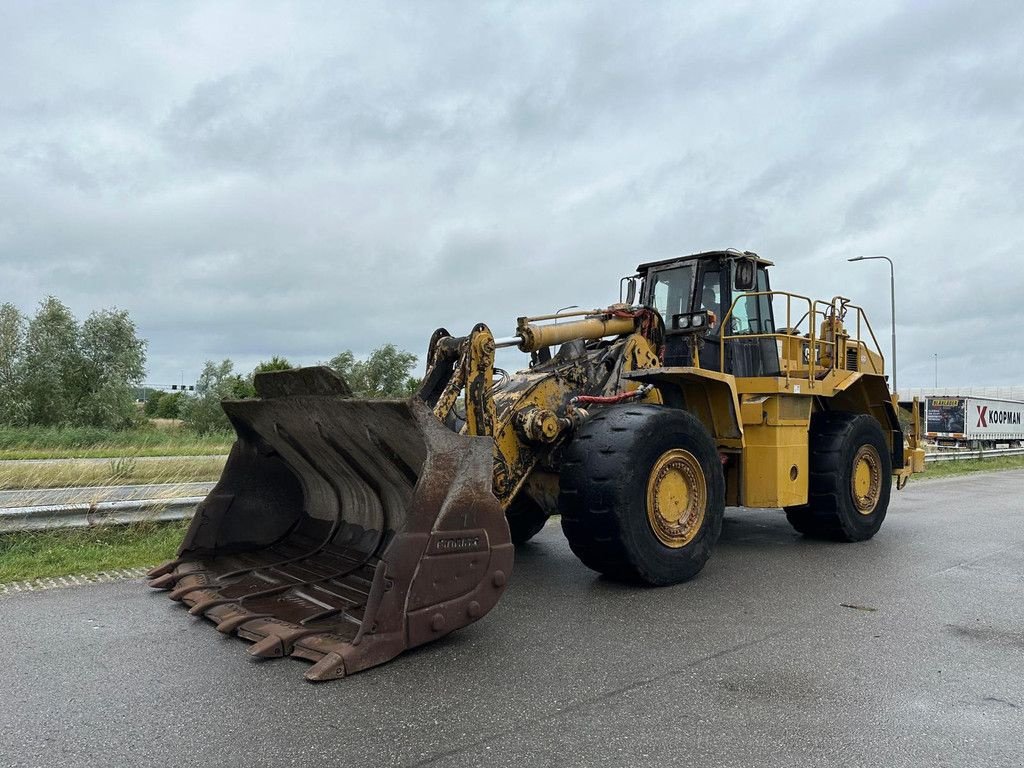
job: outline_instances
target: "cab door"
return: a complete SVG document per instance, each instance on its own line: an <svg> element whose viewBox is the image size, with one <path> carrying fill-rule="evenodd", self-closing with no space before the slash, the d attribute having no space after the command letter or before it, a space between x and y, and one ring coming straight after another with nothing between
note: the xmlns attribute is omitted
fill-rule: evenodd
<svg viewBox="0 0 1024 768"><path fill-rule="evenodd" d="M724 325L722 334L725 338L726 350L726 371L738 377L780 376L780 369L778 343L774 336L775 328L770 297L757 295L769 290L767 269L759 265L756 272L757 280L755 290L743 292L730 292L736 298L728 317L723 319ZM729 287L735 289L735 271L736 262L732 262Z"/></svg>
<svg viewBox="0 0 1024 768"><path fill-rule="evenodd" d="M645 301L646 305L656 310L661 316L665 326L665 356L664 365L669 366L692 366L691 348L687 336L679 331L673 329L673 317L692 312L695 266L692 262L680 265L654 270L648 275Z"/></svg>

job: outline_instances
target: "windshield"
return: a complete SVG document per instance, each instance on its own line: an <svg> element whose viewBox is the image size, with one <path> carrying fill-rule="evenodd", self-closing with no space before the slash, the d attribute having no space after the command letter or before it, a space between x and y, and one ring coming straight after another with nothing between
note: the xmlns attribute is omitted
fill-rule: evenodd
<svg viewBox="0 0 1024 768"><path fill-rule="evenodd" d="M689 311L693 277L693 265L688 265L654 272L651 278L653 282L649 300L650 305L659 312L666 325L671 325L672 319L675 315L685 313Z"/></svg>

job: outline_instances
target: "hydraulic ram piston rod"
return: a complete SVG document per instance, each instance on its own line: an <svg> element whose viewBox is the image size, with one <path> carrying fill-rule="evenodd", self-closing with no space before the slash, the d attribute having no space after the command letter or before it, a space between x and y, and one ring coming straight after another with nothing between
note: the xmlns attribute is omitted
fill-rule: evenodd
<svg viewBox="0 0 1024 768"><path fill-rule="evenodd" d="M522 352L532 352L542 348L556 345L575 339L595 339L630 333L635 330L635 320L631 317L591 317L585 319L562 323L554 323L546 325L533 325L524 318L520 321L517 334L513 336L496 338L494 342L496 348L517 346Z"/></svg>

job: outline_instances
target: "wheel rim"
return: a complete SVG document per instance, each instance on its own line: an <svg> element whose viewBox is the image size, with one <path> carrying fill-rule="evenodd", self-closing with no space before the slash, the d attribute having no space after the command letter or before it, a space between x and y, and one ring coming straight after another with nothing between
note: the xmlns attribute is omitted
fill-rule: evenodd
<svg viewBox="0 0 1024 768"><path fill-rule="evenodd" d="M683 548L695 538L703 523L707 504L707 488L703 471L697 459L689 452L683 449L672 449L662 454L651 470L647 488L647 513L651 528L661 543L672 548Z"/></svg>
<svg viewBox="0 0 1024 768"><path fill-rule="evenodd" d="M857 510L861 515L867 516L874 512L879 500L882 482L882 463L878 452L874 446L864 445L859 448L853 460L853 471L851 477L851 490L854 503Z"/></svg>

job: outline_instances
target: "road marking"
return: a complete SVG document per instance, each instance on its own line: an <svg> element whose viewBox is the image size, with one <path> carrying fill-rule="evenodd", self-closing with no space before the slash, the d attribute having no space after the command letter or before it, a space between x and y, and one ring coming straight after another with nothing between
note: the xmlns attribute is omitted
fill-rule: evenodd
<svg viewBox="0 0 1024 768"><path fill-rule="evenodd" d="M125 569L119 569L88 574L42 578L29 581L12 582L5 584L0 584L0 596L24 592L32 592L88 585L143 578L152 566Z"/></svg>

